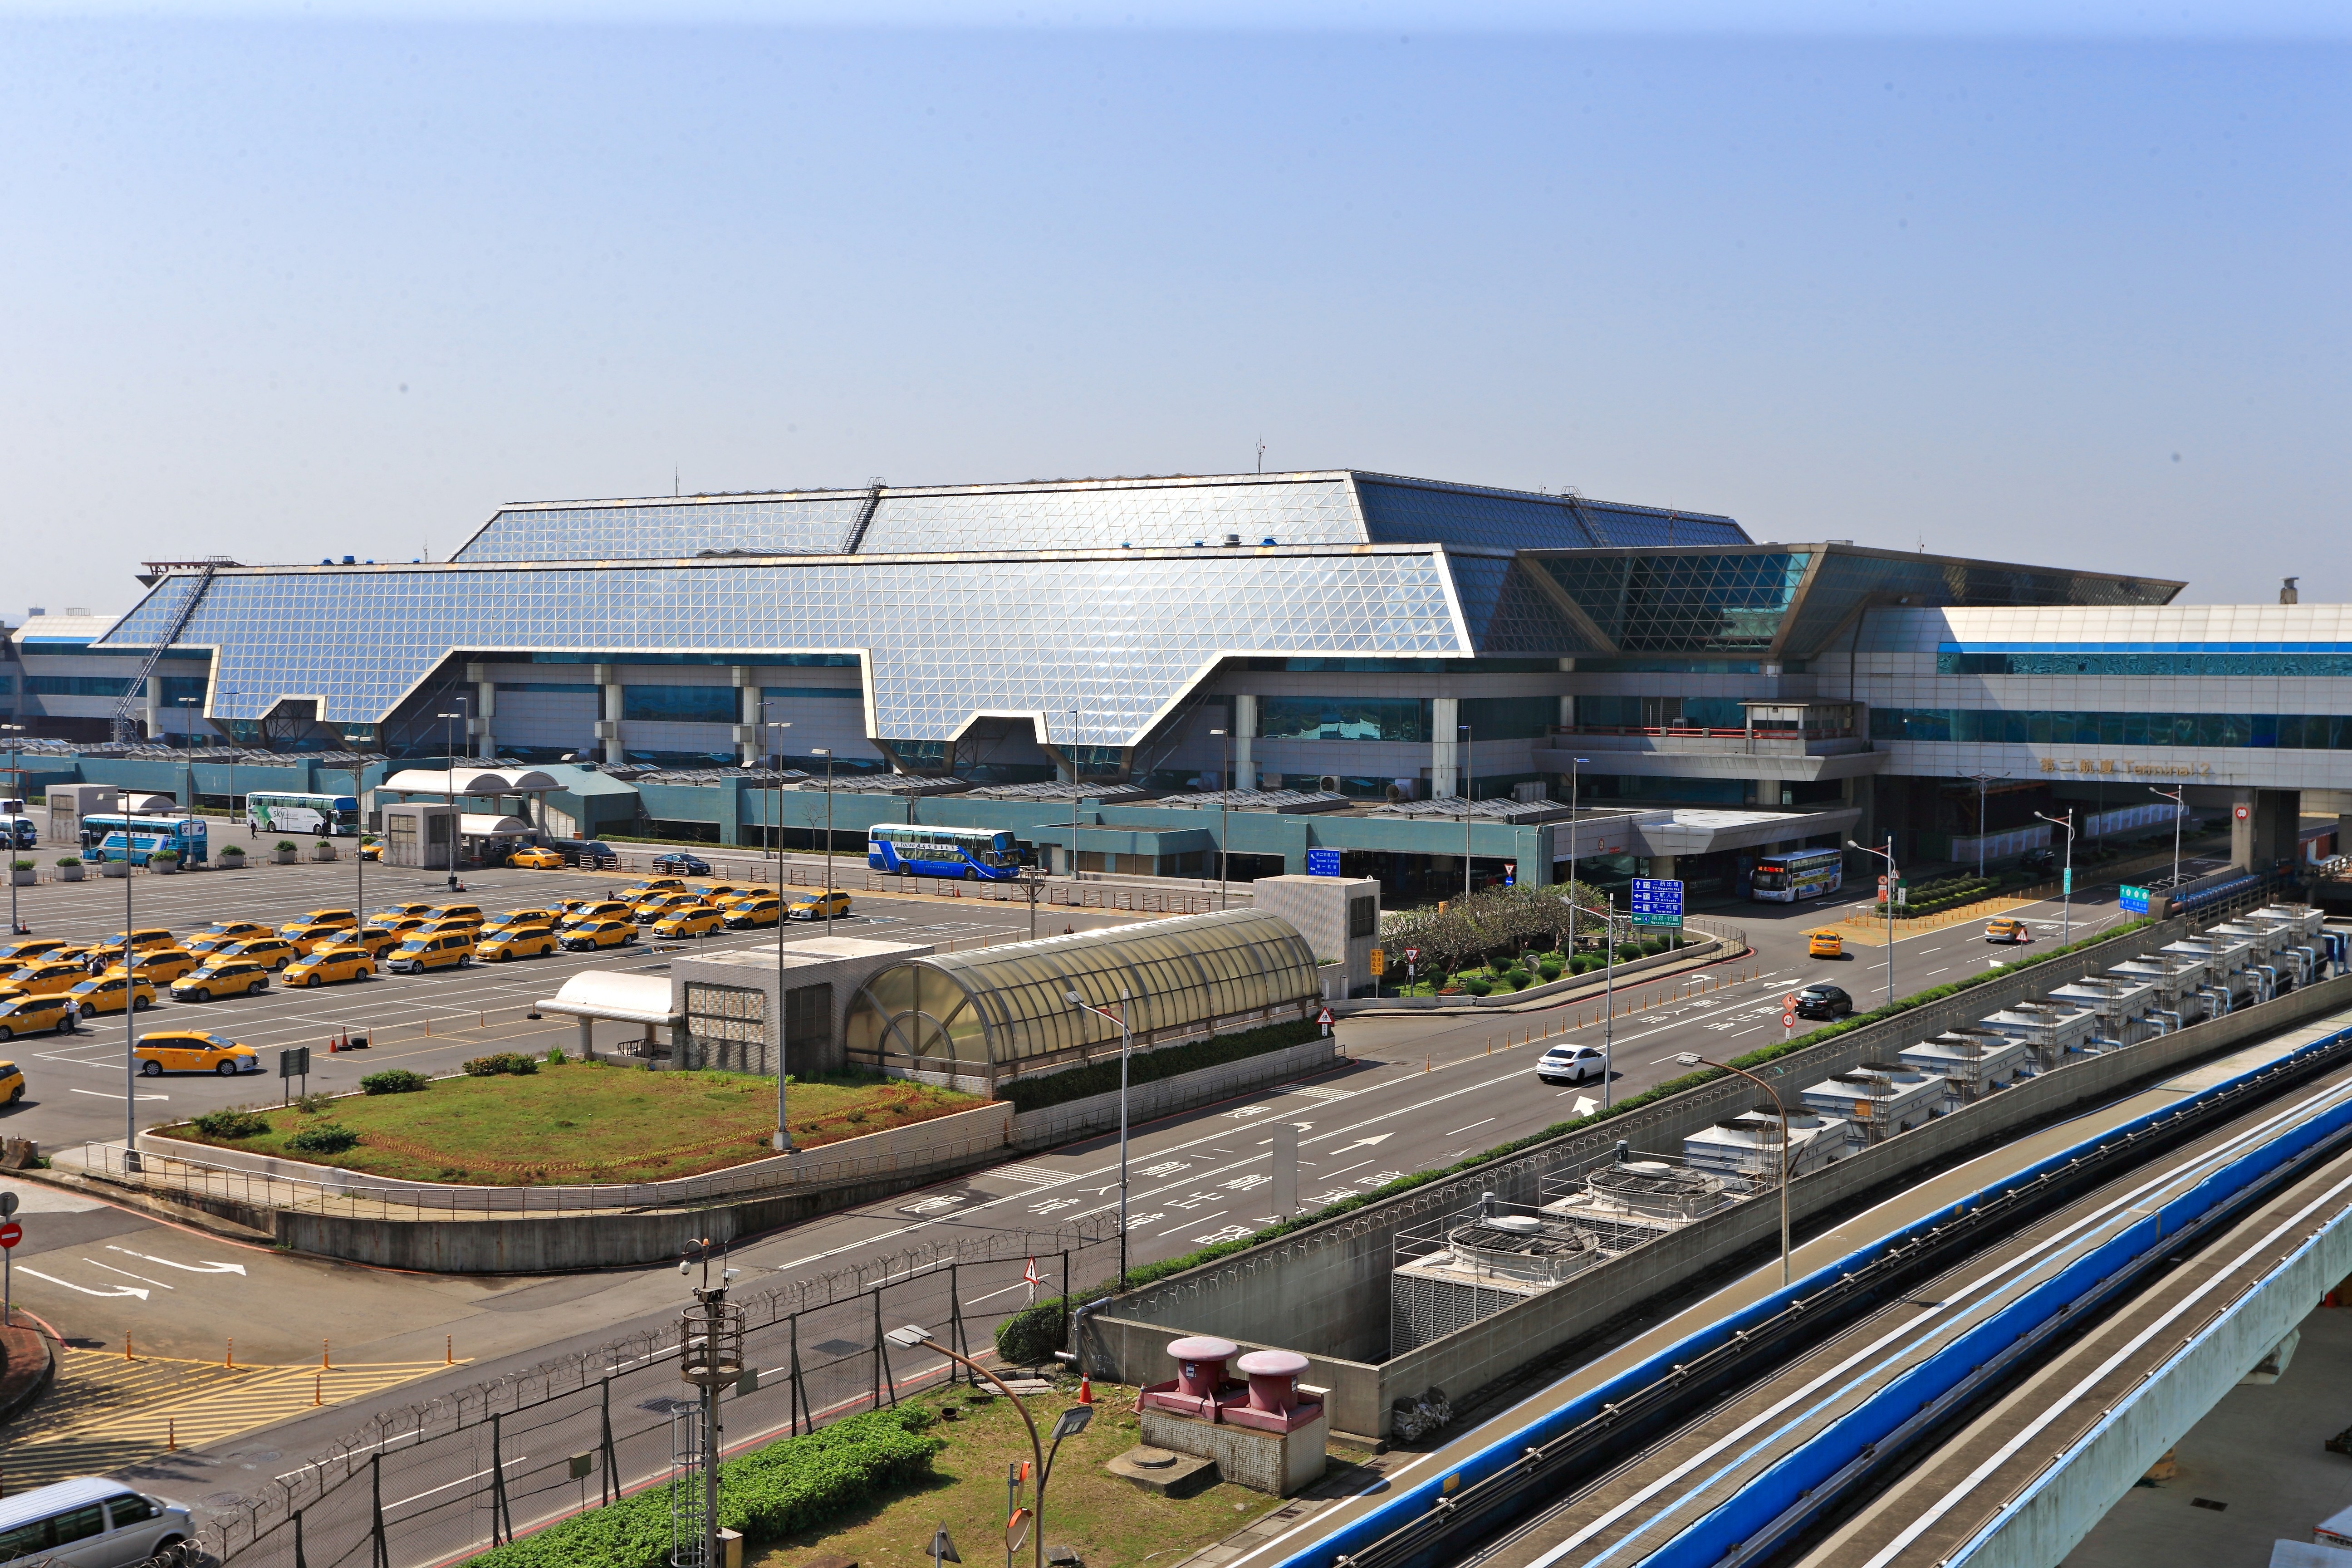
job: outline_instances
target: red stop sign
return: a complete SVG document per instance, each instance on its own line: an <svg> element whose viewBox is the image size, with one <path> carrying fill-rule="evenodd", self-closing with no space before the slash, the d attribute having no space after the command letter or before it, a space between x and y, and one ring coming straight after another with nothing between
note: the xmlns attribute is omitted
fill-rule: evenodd
<svg viewBox="0 0 2352 1568"><path fill-rule="evenodd" d="M20 1241L23 1235L21 1226L14 1221L0 1223L0 1249L11 1249Z"/></svg>

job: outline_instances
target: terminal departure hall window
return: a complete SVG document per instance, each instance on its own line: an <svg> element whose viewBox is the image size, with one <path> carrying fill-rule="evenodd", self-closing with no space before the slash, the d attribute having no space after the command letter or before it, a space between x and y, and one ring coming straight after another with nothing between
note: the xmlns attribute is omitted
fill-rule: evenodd
<svg viewBox="0 0 2352 1568"><path fill-rule="evenodd" d="M25 689L27 695L121 698L130 693L133 679L121 676L58 676L26 675Z"/></svg>
<svg viewBox="0 0 2352 1568"><path fill-rule="evenodd" d="M1989 743L2225 747L2352 751L2352 716L2197 713L2115 712L2057 710L1874 708L1870 714L1874 740Z"/></svg>
<svg viewBox="0 0 2352 1568"><path fill-rule="evenodd" d="M1264 697L1259 700L1259 737L1272 739L1322 740L1367 740L1426 743L1431 740L1431 705L1426 700L1294 697Z"/></svg>
<svg viewBox="0 0 2352 1568"><path fill-rule="evenodd" d="M1469 726L1474 741L1548 737L1559 716L1559 697L1540 695L1492 699L1465 699L1459 702L1459 722Z"/></svg>
<svg viewBox="0 0 2352 1568"><path fill-rule="evenodd" d="M739 721L742 700L734 687L624 685L622 719L629 721L661 721L719 723L733 723Z"/></svg>

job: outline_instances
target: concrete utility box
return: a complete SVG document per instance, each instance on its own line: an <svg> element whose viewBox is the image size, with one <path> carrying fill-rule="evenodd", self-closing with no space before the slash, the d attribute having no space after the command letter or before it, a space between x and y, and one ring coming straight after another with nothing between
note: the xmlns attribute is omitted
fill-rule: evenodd
<svg viewBox="0 0 2352 1568"><path fill-rule="evenodd" d="M1234 1342L1202 1336L1176 1340L1168 1348L1178 1365L1178 1377L1139 1390L1138 1410L1143 1441L1157 1448L1213 1459L1223 1480L1277 1496L1288 1496L1322 1478L1329 1427L1325 1403L1297 1384L1310 1363L1305 1356L1283 1350L1262 1350L1242 1355ZM1226 1362L1237 1356L1238 1380L1226 1373Z"/></svg>
<svg viewBox="0 0 2352 1568"><path fill-rule="evenodd" d="M772 1074L775 1070L773 1019L782 1017L786 1070L796 1075L813 1075L839 1068L845 1064L845 1028L847 1009L862 984L879 969L933 952L931 946L839 936L785 942L781 962L782 1002L778 1003L780 963L776 949L767 945L699 957L678 955L671 964L674 1005L682 1016L680 1067ZM946 1087L986 1095L987 1082L978 1079L949 1082Z"/></svg>
<svg viewBox="0 0 2352 1568"><path fill-rule="evenodd" d="M1803 1102L1824 1117L1843 1117L1862 1130L1866 1142L1875 1142L1921 1124L1947 1109L1950 1092L1945 1080L1907 1061L1866 1063L1802 1090Z"/></svg>
<svg viewBox="0 0 2352 1568"><path fill-rule="evenodd" d="M1304 935L1318 960L1336 961L1344 965L1348 996L1371 995L1374 982L1370 954L1380 940L1380 885L1376 879L1320 876L1286 875L1260 879L1251 884L1255 910L1285 919Z"/></svg>
<svg viewBox="0 0 2352 1568"><path fill-rule="evenodd" d="M383 864L390 866L436 869L456 868L460 814L446 804L408 803L383 806Z"/></svg>
<svg viewBox="0 0 2352 1568"><path fill-rule="evenodd" d="M121 807L121 793L116 786L87 784L51 784L47 791L52 842L71 843L78 840L81 819L89 815L117 812Z"/></svg>

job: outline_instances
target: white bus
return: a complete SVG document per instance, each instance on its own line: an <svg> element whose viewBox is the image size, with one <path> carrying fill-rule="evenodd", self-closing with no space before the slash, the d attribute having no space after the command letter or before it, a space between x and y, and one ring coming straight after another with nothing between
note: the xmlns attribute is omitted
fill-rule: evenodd
<svg viewBox="0 0 2352 1568"><path fill-rule="evenodd" d="M1757 864L1750 880L1750 896L1755 901L1790 901L1823 896L1840 889L1843 879L1843 853L1838 848L1829 847L1766 854Z"/></svg>
<svg viewBox="0 0 2352 1568"><path fill-rule="evenodd" d="M330 836L351 837L360 833L359 801L354 797L315 794L257 793L247 796L247 818L251 830L317 835L324 824Z"/></svg>

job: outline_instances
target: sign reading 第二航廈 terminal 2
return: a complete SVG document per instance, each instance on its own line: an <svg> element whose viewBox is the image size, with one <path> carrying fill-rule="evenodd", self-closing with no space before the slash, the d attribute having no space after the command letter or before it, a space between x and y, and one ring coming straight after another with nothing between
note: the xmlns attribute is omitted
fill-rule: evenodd
<svg viewBox="0 0 2352 1568"><path fill-rule="evenodd" d="M1632 879L1629 909L1632 923L1638 926L1680 927L1683 923L1684 884L1680 880L1636 878Z"/></svg>
<svg viewBox="0 0 2352 1568"><path fill-rule="evenodd" d="M2126 885L2119 889L2119 901L2121 910L2126 913L2144 914L2148 913L2149 902L2149 889L2144 887Z"/></svg>

